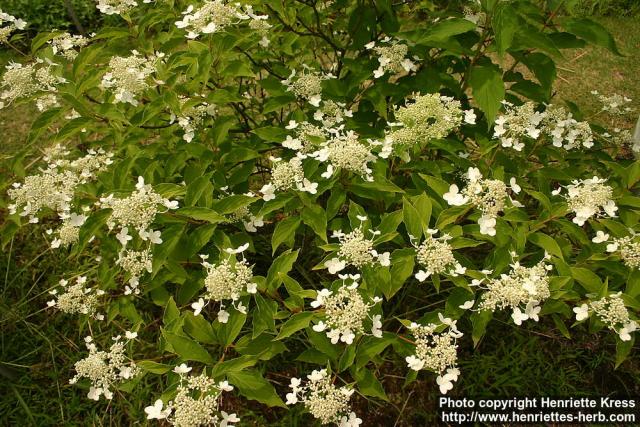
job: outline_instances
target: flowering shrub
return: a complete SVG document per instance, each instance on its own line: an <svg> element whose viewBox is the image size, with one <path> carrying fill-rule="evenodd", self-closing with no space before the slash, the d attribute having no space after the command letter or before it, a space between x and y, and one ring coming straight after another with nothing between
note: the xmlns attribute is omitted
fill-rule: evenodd
<svg viewBox="0 0 640 427"><path fill-rule="evenodd" d="M415 4L315 1L307 2L195 0L98 0L101 13L120 16L127 25L105 28L88 39L61 32L39 34L24 62L10 64L0 78L0 108L31 100L42 111L29 134L30 141L46 141L45 154L26 177L16 163L14 184L6 192L8 212L2 235L4 243L26 223L46 222L50 248L68 253L71 260L96 267L51 280L50 312L75 320L91 333L70 381L85 389L90 400L113 399L134 390L145 375L158 392L140 412L175 425L234 425L243 414L226 411L225 397L233 394L274 407L299 406L321 422L354 427L363 421L352 403L356 396L388 400L380 374L387 360L410 382L423 375L445 394L464 373L458 366L458 346L467 341L477 346L493 317L533 328L555 328L569 338L569 329L588 319L592 333L613 333L620 364L632 349L640 305L640 244L638 237L640 162L631 160L635 146L628 130L606 130L608 116L634 113L634 102L621 95L596 95L603 111L586 122L576 105L553 105L554 58L561 50L594 43L618 52L610 34L590 20L561 17L527 2L447 2L446 8L428 11ZM17 18L0 12L0 43L26 25ZM500 68L507 56L514 65Z"/></svg>

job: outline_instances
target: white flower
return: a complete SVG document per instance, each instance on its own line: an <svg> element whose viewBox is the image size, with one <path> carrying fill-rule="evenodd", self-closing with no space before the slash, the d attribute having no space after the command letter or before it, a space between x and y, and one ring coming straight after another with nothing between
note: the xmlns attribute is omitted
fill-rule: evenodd
<svg viewBox="0 0 640 427"><path fill-rule="evenodd" d="M137 332L125 331L125 337L130 340L133 339L134 339L138 336Z"/></svg>
<svg viewBox="0 0 640 427"><path fill-rule="evenodd" d="M147 415L147 419L165 419L171 412L171 408L169 407L163 410L163 401L158 398L152 406L148 406L145 408L145 412Z"/></svg>
<svg viewBox="0 0 640 427"><path fill-rule="evenodd" d="M320 321L320 322L312 327L313 330L317 332L321 332L325 330L326 328L326 324L322 321Z"/></svg>
<svg viewBox="0 0 640 427"><path fill-rule="evenodd" d="M418 359L415 355L411 355L411 356L406 357L405 360L407 363L409 368L413 370L417 371L421 370L424 366L425 363L424 360Z"/></svg>
<svg viewBox="0 0 640 427"><path fill-rule="evenodd" d="M472 299L467 301L458 307L465 310L472 308L475 303L476 302Z"/></svg>
<svg viewBox="0 0 640 427"><path fill-rule="evenodd" d="M525 310L525 315L527 315L529 319L531 319L537 322L539 321L539 316L537 315L541 312L541 308L535 301L535 304L531 301L527 303Z"/></svg>
<svg viewBox="0 0 640 427"><path fill-rule="evenodd" d="M328 270L330 274L335 274L342 270L346 267L346 263L338 258L334 258L325 262L325 266Z"/></svg>
<svg viewBox="0 0 640 427"><path fill-rule="evenodd" d="M384 267L389 266L390 266L390 254L389 252L385 252L379 255L376 251L372 251L377 253L373 255L376 256L380 265Z"/></svg>
<svg viewBox="0 0 640 427"><path fill-rule="evenodd" d="M323 173L322 172L321 177L328 179L329 178L333 175L334 172L334 168L332 164L330 164L327 166L327 170Z"/></svg>
<svg viewBox="0 0 640 427"><path fill-rule="evenodd" d="M247 307L242 304L242 302L239 302L235 308L236 308L236 310L243 314L246 314L247 312Z"/></svg>
<svg viewBox="0 0 640 427"><path fill-rule="evenodd" d="M229 254L239 254L243 252L249 248L249 243L245 243L245 244L240 246L237 248L228 248L224 250Z"/></svg>
<svg viewBox="0 0 640 427"><path fill-rule="evenodd" d="M191 304L191 306L194 311L194 315L197 316L199 315L206 304L203 298L198 298L200 299L196 302Z"/></svg>
<svg viewBox="0 0 640 427"><path fill-rule="evenodd" d="M634 332L637 328L638 326L636 322L634 321L630 321L622 327L619 331L619 336L622 341L630 341L631 337L630 333Z"/></svg>
<svg viewBox="0 0 640 427"><path fill-rule="evenodd" d="M492 217L485 216L483 215L478 219L478 223L480 227L480 233L485 235L494 236L496 235L496 228L495 230L496 223L496 219Z"/></svg>
<svg viewBox="0 0 640 427"><path fill-rule="evenodd" d="M619 249L619 244L616 242L612 243L611 243L606 246L606 251L612 253L610 252L614 252Z"/></svg>
<svg viewBox="0 0 640 427"><path fill-rule="evenodd" d="M139 230L139 235L142 240L145 241L149 240L151 243L156 244L160 244L163 242L161 238L160 239L161 233L160 231L146 230L141 230L140 232Z"/></svg>
<svg viewBox="0 0 640 427"><path fill-rule="evenodd" d="M464 111L465 114L464 118L464 122L468 124L476 124L476 119L477 117L473 109L469 109Z"/></svg>
<svg viewBox="0 0 640 427"><path fill-rule="evenodd" d="M355 339L355 334L350 330L345 330L347 331L343 331L339 341L343 342L348 345L352 344L354 339Z"/></svg>
<svg viewBox="0 0 640 427"><path fill-rule="evenodd" d="M589 316L589 308L588 304L584 303L581 306L573 308L573 311L576 315L576 321L581 321L587 319Z"/></svg>
<svg viewBox="0 0 640 427"><path fill-rule="evenodd" d="M122 227L122 228L118 234L116 234L116 237L123 247L126 246L128 241L132 240L132 235L131 237L128 233L128 227Z"/></svg>
<svg viewBox="0 0 640 427"><path fill-rule="evenodd" d="M512 317L513 320L516 325L521 325L523 321L529 319L529 316L521 311L520 308L517 307L513 309Z"/></svg>
<svg viewBox="0 0 640 427"><path fill-rule="evenodd" d="M267 184L262 187L260 191L263 195L263 199L264 201L268 201L274 199L275 199L275 187L271 184Z"/></svg>
<svg viewBox="0 0 640 427"><path fill-rule="evenodd" d="M453 388L453 383L450 377L449 378L446 374L443 376L439 376L436 378L436 382L439 386L440 391L442 394L446 394L447 392Z"/></svg>
<svg viewBox="0 0 640 427"><path fill-rule="evenodd" d="M221 411L222 419L220 425L220 427L234 427L232 426L234 425L230 423L235 423L240 421L240 418L237 417L235 413L229 414L224 411Z"/></svg>
<svg viewBox="0 0 640 427"><path fill-rule="evenodd" d="M226 311L222 309L218 312L217 318L220 323L227 323L229 318L229 313Z"/></svg>
<svg viewBox="0 0 640 427"><path fill-rule="evenodd" d="M246 288L248 293L253 294L255 294L257 291L257 284L252 282L251 282L247 284Z"/></svg>
<svg viewBox="0 0 640 427"><path fill-rule="evenodd" d="M383 334L381 328L382 328L381 315L374 315L372 319L373 324L372 327L372 332L373 336L378 338L382 338Z"/></svg>
<svg viewBox="0 0 640 427"><path fill-rule="evenodd" d="M225 380L218 383L218 388L222 391L229 392L233 390L234 388L233 386L228 383L229 382Z"/></svg>
<svg viewBox="0 0 640 427"><path fill-rule="evenodd" d="M512 177L510 180L510 185L513 192L517 194L521 192L521 188L517 183L515 177Z"/></svg>
<svg viewBox="0 0 640 427"><path fill-rule="evenodd" d="M419 270L415 275L415 277L418 281L422 282L426 280L430 275L430 273L423 270Z"/></svg>
<svg viewBox="0 0 640 427"><path fill-rule="evenodd" d="M103 389L99 387L98 388L91 386L87 395L88 398L94 400L98 401L103 393Z"/></svg>
<svg viewBox="0 0 640 427"><path fill-rule="evenodd" d="M449 205L458 206L464 205L468 202L468 198L459 193L459 189L456 184L452 184L449 188L449 191L443 195L443 199L448 202Z"/></svg>
<svg viewBox="0 0 640 427"><path fill-rule="evenodd" d="M599 231L596 232L596 235L592 240L593 243L601 243L606 242L609 238L610 237L609 234L605 233L604 232L599 230Z"/></svg>
<svg viewBox="0 0 640 427"><path fill-rule="evenodd" d="M176 373L181 374L185 374L191 371L193 369L192 368L183 363L178 366L174 367L173 372Z"/></svg>
<svg viewBox="0 0 640 427"><path fill-rule="evenodd" d="M298 398L296 393L295 392L291 392L286 394L286 404L289 405L295 404L298 402Z"/></svg>

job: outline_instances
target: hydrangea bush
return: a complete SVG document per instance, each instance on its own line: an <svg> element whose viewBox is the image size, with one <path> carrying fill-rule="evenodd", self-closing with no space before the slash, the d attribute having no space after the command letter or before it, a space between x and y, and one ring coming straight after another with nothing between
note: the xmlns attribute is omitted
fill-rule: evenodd
<svg viewBox="0 0 640 427"><path fill-rule="evenodd" d="M301 406L321 423L355 427L363 421L350 403L354 394L383 402L389 400L380 378L389 362L411 382L419 376L432 379L433 387L446 394L465 373L457 367L460 342L479 343L493 318L538 329L553 328L570 339L570 329L588 327L592 333L612 334L619 364L632 352L640 307L640 239L638 232L640 168L630 130L607 129L608 117L634 113L634 102L621 95L594 93L603 109L586 122L577 105L553 103L554 61L565 50L593 43L619 53L610 35L593 21L561 16L559 2L507 1L408 3L346 1L100 0L95 4L102 13L122 17L122 26L105 28L88 38L60 32L39 34L22 62L9 64L0 77L0 108L33 101L41 112L29 133L29 143L42 142L44 154L25 172L19 157L6 196L7 213L1 236L5 245L27 223L45 222L51 250L65 251L79 270L51 280L48 311L78 323L81 335L66 338L85 342L70 380L98 403L132 392L144 376L158 393L139 413L179 426L234 425L243 415L225 411L225 396L232 394L273 407ZM28 24L8 14L0 12L0 43Z"/></svg>

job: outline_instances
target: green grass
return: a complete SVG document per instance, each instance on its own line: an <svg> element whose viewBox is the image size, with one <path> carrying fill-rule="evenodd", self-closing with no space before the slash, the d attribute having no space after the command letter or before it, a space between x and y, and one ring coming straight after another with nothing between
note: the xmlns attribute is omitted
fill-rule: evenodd
<svg viewBox="0 0 640 427"><path fill-rule="evenodd" d="M66 272L68 263L63 252L46 250L44 234L46 224L24 227L0 256L0 391L0 426L27 425L129 426L136 419L145 425L143 408L155 399L160 390L151 378L143 378L133 394L123 393L110 403L89 401L84 390L67 383L73 372L73 363L80 357L78 345L86 334L71 317L56 315L45 310L48 289ZM523 396L640 395L640 358L632 357L614 371L615 347L611 334L604 333L594 336L572 330L573 340L563 339L552 323L545 322L519 327L510 324L506 315L491 323L486 336L475 350L465 338L460 357L462 376L451 394L461 396ZM574 101L589 114L598 110L590 91L596 89L603 93L619 92L640 101L640 58L636 54L640 45L640 30L637 18L610 18L599 19L614 34L626 56L617 57L600 48L579 49L569 53L559 64L557 99ZM355 405L366 426L412 426L432 424L438 391L432 376L422 374L419 380L405 386L406 367L387 363L381 376L391 404L379 405L355 395ZM33 107L22 105L0 110L0 159L8 159L24 148L30 124L37 115ZM225 405L242 416L244 425L296 426L312 424L310 415L302 415L297 407L291 414L281 410L266 411L259 405L239 399L229 399ZM0 66L16 57L0 51ZM633 125L633 119L625 119L618 124L627 128ZM284 384L276 386L281 393L287 388ZM470 330L470 324L463 324L464 330Z"/></svg>
<svg viewBox="0 0 640 427"><path fill-rule="evenodd" d="M640 46L640 18L626 18L604 17L597 20L612 33L618 44L620 50L624 56L618 56L603 48L593 47L571 51L566 55L566 59L558 64L557 97L562 100L574 102L584 111L586 117L598 112L599 106L594 97L590 92L596 90L603 94L610 94L617 93L625 95L633 99L637 114L628 115L622 118L606 117L606 121L611 121L621 128L633 128L640 112L640 57L638 53Z"/></svg>

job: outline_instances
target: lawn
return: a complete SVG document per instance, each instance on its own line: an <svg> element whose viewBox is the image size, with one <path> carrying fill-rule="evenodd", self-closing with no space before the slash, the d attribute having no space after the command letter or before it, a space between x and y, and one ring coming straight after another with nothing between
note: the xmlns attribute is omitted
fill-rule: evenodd
<svg viewBox="0 0 640 427"><path fill-rule="evenodd" d="M153 391L141 384L135 397L125 394L108 406L88 401L78 388L68 384L78 349L76 345L87 332L71 329L63 316L55 316L46 312L47 291L65 271L64 253L49 251L43 244L47 223L31 227L25 227L0 255L3 285L0 301L0 391L0 425L126 425L130 419L144 419L143 407L153 400ZM468 346L461 348L461 369L465 373L453 393L469 396L524 396L531 395L569 396L617 394L640 395L640 358L630 358L614 371L615 344L609 333L597 336L574 333L572 341L565 339L549 319L547 324L521 327L493 322L479 346L474 349ZM575 49L559 62L556 102L573 101L589 115L597 113L598 108L591 91L622 94L640 101L640 28L637 18L601 18L600 22L612 32L625 56L618 57L600 48ZM362 416L365 425L423 425L432 419L436 396L431 380L411 383L408 392L393 394L403 386L402 372L389 373L381 378L389 394L392 408ZM0 161L8 161L25 147L30 125L38 114L32 106L23 105L0 110ZM243 409L243 425L296 425L297 419L280 417L283 413L275 410L264 418ZM16 58L13 53L0 52L0 66ZM619 127L630 128L635 124L632 119L616 123ZM542 330L552 331L547 336L536 332ZM0 165L0 174L7 170ZM365 400L355 400L365 406Z"/></svg>

